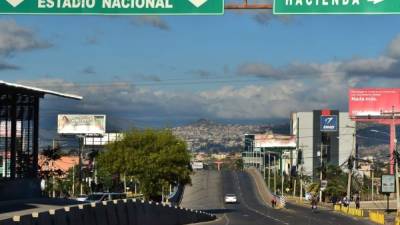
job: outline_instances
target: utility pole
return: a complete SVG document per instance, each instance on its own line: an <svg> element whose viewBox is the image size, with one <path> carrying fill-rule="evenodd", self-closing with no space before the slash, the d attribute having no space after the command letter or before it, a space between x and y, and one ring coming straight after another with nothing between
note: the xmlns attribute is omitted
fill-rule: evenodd
<svg viewBox="0 0 400 225"><path fill-rule="evenodd" d="M281 196L283 196L284 190L284 175L283 170L282 157L282 153L280 156L280 162L281 178Z"/></svg>
<svg viewBox="0 0 400 225"><path fill-rule="evenodd" d="M300 201L304 200L303 199L303 187L302 174L300 176L300 180L299 178L300 182Z"/></svg>
<svg viewBox="0 0 400 225"><path fill-rule="evenodd" d="M397 212L399 212L400 206L399 200L400 200L399 196L400 194L399 189L400 189L399 185L398 168L398 160L397 143L397 139L395 139L394 144L395 144L394 149L395 151L393 155L395 156L395 171L396 187L396 204Z"/></svg>
<svg viewBox="0 0 400 225"><path fill-rule="evenodd" d="M80 188L80 195L83 195L83 186L82 177L83 179L82 172L82 159L83 145L84 137L82 136L78 136L79 140L79 149L78 153L79 157L78 155L79 163L78 161L79 167L79 171L78 175Z"/></svg>
<svg viewBox="0 0 400 225"><path fill-rule="evenodd" d="M270 177L271 173L271 164L270 160L271 162L270 152L268 152L268 188L271 190L270 182L271 176Z"/></svg>
<svg viewBox="0 0 400 225"><path fill-rule="evenodd" d="M319 202L322 202L322 191L321 187L323 175L322 173L323 167L323 145L321 142L320 151L320 187L319 198Z"/></svg>
<svg viewBox="0 0 400 225"><path fill-rule="evenodd" d="M348 175L347 195L347 199L350 200L351 190L352 171L354 165L353 160L355 158L354 156L355 152L356 138L356 127L354 127L353 138L353 143L352 150L350 155L350 159L348 163L353 165L348 165L349 172Z"/></svg>
<svg viewBox="0 0 400 225"><path fill-rule="evenodd" d="M277 186L276 179L277 174L276 165L276 156L275 155L273 156L274 160L274 193L276 194L277 187L276 189Z"/></svg>
<svg viewBox="0 0 400 225"><path fill-rule="evenodd" d="M50 161L52 162L52 169L51 167L52 173L52 197L55 198L55 175L54 160ZM54 155L55 147L55 139L53 137L52 147L52 151Z"/></svg>
<svg viewBox="0 0 400 225"><path fill-rule="evenodd" d="M265 150L262 155L263 157L263 161L262 159L263 163L263 171L264 181L265 183L266 177L266 171L265 156Z"/></svg>
<svg viewBox="0 0 400 225"><path fill-rule="evenodd" d="M374 201L374 170L372 170L372 176L371 174L372 179L371 184L371 200Z"/></svg>

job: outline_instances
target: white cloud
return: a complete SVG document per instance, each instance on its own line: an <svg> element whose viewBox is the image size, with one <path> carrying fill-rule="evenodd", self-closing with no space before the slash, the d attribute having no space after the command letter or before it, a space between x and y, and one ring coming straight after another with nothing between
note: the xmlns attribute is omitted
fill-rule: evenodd
<svg viewBox="0 0 400 225"><path fill-rule="evenodd" d="M34 32L27 28L18 25L15 21L11 20L2 20L0 23L0 55L9 55L18 52L27 51L37 49L50 47L52 45L45 41L41 40L37 38Z"/></svg>
<svg viewBox="0 0 400 225"><path fill-rule="evenodd" d="M224 86L215 90L203 91L198 93L154 90L149 88L138 87L125 83L115 83L106 86L96 85L83 86L62 80L53 79L54 80L20 81L19 83L48 88L53 90L78 94L85 98L82 102L71 102L67 104L54 99L47 100L42 110L59 109L71 113L105 113L111 116L115 115L132 118L134 120L158 120L162 119L173 121L185 118L194 118L249 119L280 118L288 118L290 112L298 110L309 110L327 107L341 107L340 102L346 101L346 87L340 86L340 81L324 84L320 81L312 85L299 81L292 80L288 81L282 81L267 85L249 85L241 87ZM57 110L53 113L60 112Z"/></svg>
<svg viewBox="0 0 400 225"><path fill-rule="evenodd" d="M400 35L399 33L389 44L387 50L388 55L391 57L396 58L400 58Z"/></svg>

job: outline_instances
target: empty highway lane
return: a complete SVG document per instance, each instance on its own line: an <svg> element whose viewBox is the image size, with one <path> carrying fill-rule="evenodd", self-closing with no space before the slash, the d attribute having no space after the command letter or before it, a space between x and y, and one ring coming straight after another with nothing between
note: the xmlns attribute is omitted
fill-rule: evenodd
<svg viewBox="0 0 400 225"><path fill-rule="evenodd" d="M308 208L290 204L284 209L279 210L273 209L261 202L250 176L246 172L228 171L199 171L193 177L193 185L186 188L182 204L183 206L202 210L216 214L219 218L215 221L209 222L203 224L216 225L263 225L268 224L275 225L285 225L289 224L304 225L313 225L317 224L332 225L342 225L373 224L366 220L347 217L326 209L319 209L314 213ZM225 194L233 194L237 195L239 204L224 204L223 199Z"/></svg>

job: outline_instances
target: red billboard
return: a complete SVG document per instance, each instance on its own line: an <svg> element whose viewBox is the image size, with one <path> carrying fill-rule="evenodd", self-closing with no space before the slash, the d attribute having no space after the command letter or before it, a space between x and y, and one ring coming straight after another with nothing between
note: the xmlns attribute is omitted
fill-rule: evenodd
<svg viewBox="0 0 400 225"><path fill-rule="evenodd" d="M349 113L350 117L365 116L380 116L384 113L395 111L400 111L400 88L362 88L358 89L349 89Z"/></svg>

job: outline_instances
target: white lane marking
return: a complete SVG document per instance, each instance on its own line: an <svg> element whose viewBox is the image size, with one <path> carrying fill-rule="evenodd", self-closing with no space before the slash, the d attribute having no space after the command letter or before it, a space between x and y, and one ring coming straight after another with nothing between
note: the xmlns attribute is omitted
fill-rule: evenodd
<svg viewBox="0 0 400 225"><path fill-rule="evenodd" d="M225 225L229 225L230 223L229 217L228 217L226 213L224 213L224 218L225 216L226 221Z"/></svg>
<svg viewBox="0 0 400 225"><path fill-rule="evenodd" d="M239 195L241 196L242 202L246 208L250 209L249 210L254 212L260 215L270 219L286 225L289 225L289 223L283 221L272 217L261 212L251 207L245 202L240 186L240 184L237 173L236 172L232 172L234 173L234 177L237 184L238 185L236 185L239 191Z"/></svg>

